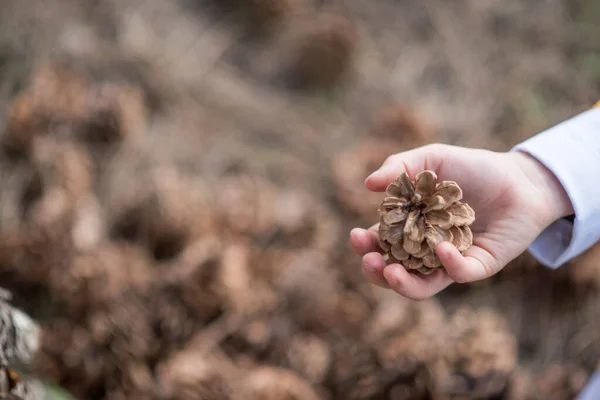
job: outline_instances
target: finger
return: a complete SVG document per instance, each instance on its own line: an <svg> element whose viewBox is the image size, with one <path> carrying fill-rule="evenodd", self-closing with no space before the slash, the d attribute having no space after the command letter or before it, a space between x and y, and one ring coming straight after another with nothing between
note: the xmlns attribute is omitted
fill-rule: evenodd
<svg viewBox="0 0 600 400"><path fill-rule="evenodd" d="M474 246L462 255L454 245L448 242L442 242L436 247L435 251L448 274L455 282L461 283L472 282L488 278L497 272L496 266L498 262L491 254L480 247Z"/></svg>
<svg viewBox="0 0 600 400"><path fill-rule="evenodd" d="M430 169L437 171L441 158L440 154L442 146L428 145L416 149L403 152L388 157L379 169L371 174L365 181L365 186L370 190L377 192L385 191L386 187L400 175L406 171L411 178L424 169Z"/></svg>
<svg viewBox="0 0 600 400"><path fill-rule="evenodd" d="M383 272L384 277L390 288L402 296L415 300L423 300L435 295L448 286L454 281L442 270L436 271L428 275L414 274L410 273L402 266L398 264L391 264L386 266Z"/></svg>
<svg viewBox="0 0 600 400"><path fill-rule="evenodd" d="M357 255L362 256L368 253L382 251L378 243L378 236L376 232L372 230L367 230L359 228L356 228L351 231L350 236L350 243L353 250Z"/></svg>
<svg viewBox="0 0 600 400"><path fill-rule="evenodd" d="M380 253L367 253L363 258L362 265L363 273L366 279L373 284L385 288L389 288L387 281L383 278L383 272L385 268L385 261Z"/></svg>

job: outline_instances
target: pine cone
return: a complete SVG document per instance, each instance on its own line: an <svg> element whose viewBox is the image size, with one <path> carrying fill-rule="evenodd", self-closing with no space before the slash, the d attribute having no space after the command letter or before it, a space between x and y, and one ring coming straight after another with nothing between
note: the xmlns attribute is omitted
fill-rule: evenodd
<svg viewBox="0 0 600 400"><path fill-rule="evenodd" d="M575 399L585 386L589 379L589 374L581 366L566 361L564 364L553 363L549 365L542 370L533 371L528 369L517 369L511 378L511 385L506 396L507 400L546 400Z"/></svg>
<svg viewBox="0 0 600 400"><path fill-rule="evenodd" d="M158 385L148 365L143 361L136 362L134 359L131 362L124 365L119 365L120 374L116 374L108 378L106 382L108 389L105 398L109 398L112 400L165 400L160 394Z"/></svg>
<svg viewBox="0 0 600 400"><path fill-rule="evenodd" d="M289 342L286 353L287 359L292 369L293 369L312 384L321 384L329 371L331 360L331 350L328 344L322 339L316 336L305 333L301 333L294 336Z"/></svg>
<svg viewBox="0 0 600 400"><path fill-rule="evenodd" d="M385 197L379 208L380 217L379 232L381 248L385 251L388 263L400 263L409 270L416 270L424 274L429 274L441 267L441 263L434 251L435 246L443 241L451 241L462 253L472 246L473 236L470 227L475 218L475 212L468 204L461 202L463 194L456 182L448 181L437 182L437 175L432 171L427 170L419 173L412 182L405 172L387 187Z"/></svg>
<svg viewBox="0 0 600 400"><path fill-rule="evenodd" d="M217 238L210 236L188 244L172 262L164 265L161 276L161 296L168 300L172 292L176 298L177 303L185 306L197 319L206 321L215 317L226 309L227 302L227 290L223 284L222 276L223 262L223 256L219 247L219 242ZM166 324L168 319L164 319L161 324ZM178 321L178 324L183 324L183 321Z"/></svg>
<svg viewBox="0 0 600 400"><path fill-rule="evenodd" d="M337 198L346 210L364 220L370 220L377 217L377 212L376 208L380 201L380 194L364 190L363 184L365 177L382 164L389 154L389 149L398 147L399 143L397 140L392 140L379 138L375 139L369 138L339 153L332 163L332 172Z"/></svg>
<svg viewBox="0 0 600 400"><path fill-rule="evenodd" d="M276 228L276 224L273 205L276 200L278 188L265 178L245 175L226 176L219 184L220 189L216 196L216 212L219 217L220 229L225 230L235 236L239 234L246 235L246 234L255 235L268 234ZM239 204L245 204L241 208Z"/></svg>
<svg viewBox="0 0 600 400"><path fill-rule="evenodd" d="M27 218L36 224L43 225L49 224L70 213L76 208L77 204L88 196L92 189L94 179L92 162L86 149L72 141L41 136L33 139L31 145L31 159L35 172L32 181L28 183L31 196L27 211Z"/></svg>
<svg viewBox="0 0 600 400"><path fill-rule="evenodd" d="M225 400L231 397L232 388L231 382L237 379L240 372L230 360L220 353L212 354L207 354L189 345L158 364L157 375L158 382L165 399L172 399L189 400L194 399Z"/></svg>
<svg viewBox="0 0 600 400"><path fill-rule="evenodd" d="M72 219L67 217L45 226L41 226L34 223L23 224L20 229L15 229L0 236L0 263L4 272L10 272L19 284L11 287L14 291L25 282L46 285L48 281L48 275L51 270L65 267L70 261L73 254L72 231Z"/></svg>
<svg viewBox="0 0 600 400"><path fill-rule="evenodd" d="M340 295L343 289L338 272L329 266L331 262L325 253L312 250L301 250L293 253L289 257L281 260L279 266L279 272L274 280L274 287L285 301L295 322L303 327L322 328L329 329L332 319L339 311L339 306L341 299Z"/></svg>
<svg viewBox="0 0 600 400"><path fill-rule="evenodd" d="M368 327L366 338L372 343L376 351L379 364L392 376L406 377L415 375L423 367L430 367L443 349L446 336L439 333L445 331L447 322L443 308L437 299L431 299L417 303L412 303L405 299L394 299L390 297L382 302L374 313L374 317ZM395 323L386 326L390 321L384 321L387 314L392 320L396 319ZM397 309L392 311L394 305ZM394 317L394 313L400 314Z"/></svg>
<svg viewBox="0 0 600 400"><path fill-rule="evenodd" d="M21 152L28 152L32 141L35 137L49 133L65 135L90 143L108 143L119 142L145 129L148 115L144 91L135 83L114 83L107 79L93 80L92 72L82 67L81 60L61 59L52 59L43 63L35 70L27 87L15 99L11 104L8 113L8 133L4 143L8 148Z"/></svg>
<svg viewBox="0 0 600 400"><path fill-rule="evenodd" d="M63 387L73 394L76 398L92 398L95 390L107 391L111 389L128 390L127 386L136 384L141 391L145 385L142 377L138 376L135 384L131 375L140 363L146 364L155 359L156 352L162 349L154 335L151 320L155 311L148 305L149 301L136 295L124 294L118 302L114 302L105 310L93 311L76 322L71 318L56 318L50 323L44 326L44 332L41 349L36 359L36 366L41 376L50 376L56 381L63 383ZM66 348L63 343L71 343Z"/></svg>
<svg viewBox="0 0 600 400"><path fill-rule="evenodd" d="M148 166L149 161L138 158L129 163L127 159L121 159L112 165L104 178L104 204L109 213L110 225L113 235L138 243L146 248L156 260L165 262L176 258L183 249L197 237L205 233L211 225L211 216L202 210L211 210L208 206L202 181L191 175L183 173L174 166L168 165ZM128 152L123 152L119 157L136 157Z"/></svg>
<svg viewBox="0 0 600 400"><path fill-rule="evenodd" d="M338 12L332 11L320 13L306 21L297 33L297 42L290 46L291 52L288 63L287 71L290 82L295 87L303 89L324 88L331 88L339 85L349 78L354 66L359 40L359 30L355 23Z"/></svg>
<svg viewBox="0 0 600 400"><path fill-rule="evenodd" d="M59 299L64 302L67 313L89 313L93 310L106 309L116 302L120 301L128 293L142 294L149 290L152 274L150 261L142 250L128 243L108 243L102 244L87 252L74 255L73 259L62 268L54 268L49 271L48 289L55 299Z"/></svg>
<svg viewBox="0 0 600 400"><path fill-rule="evenodd" d="M435 394L434 399L463 398L484 399L500 396L507 388L517 363L517 342L504 317L491 309L479 308L475 310L465 307L454 313L446 325L447 335L444 339L445 346L440 349L438 363L435 367L431 368L435 384Z"/></svg>
<svg viewBox="0 0 600 400"><path fill-rule="evenodd" d="M334 391L336 399L343 399L352 400L380 398L387 385L387 377L383 374L374 349L363 341L341 336L333 335L330 339L332 356L331 373L326 384L327 387Z"/></svg>
<svg viewBox="0 0 600 400"><path fill-rule="evenodd" d="M421 146L438 140L437 133L434 129L425 122L425 118L418 111L401 104L390 104L375 111L372 117L371 128L371 136L379 140L390 140L395 142L408 149Z"/></svg>
<svg viewBox="0 0 600 400"><path fill-rule="evenodd" d="M260 366L249 371L242 381L239 390L235 392L231 399L236 400L307 400L316 400L320 398L317 393L309 383L291 370L277 367L264 366Z"/></svg>

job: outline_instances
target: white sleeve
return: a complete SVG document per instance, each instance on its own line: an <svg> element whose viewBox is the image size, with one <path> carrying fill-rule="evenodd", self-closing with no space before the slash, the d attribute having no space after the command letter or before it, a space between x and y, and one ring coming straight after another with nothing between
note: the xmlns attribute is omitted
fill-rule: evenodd
<svg viewBox="0 0 600 400"><path fill-rule="evenodd" d="M589 379L586 385L582 391L577 396L576 400L596 400L600 399L600 371L596 371Z"/></svg>
<svg viewBox="0 0 600 400"><path fill-rule="evenodd" d="M529 252L543 264L551 268L557 268L584 252L600 240L600 108L593 108L561 123L515 146L511 151L521 151L529 153L553 172L565 189L572 203L575 213L574 222L563 219L555 222L539 235L529 248Z"/></svg>

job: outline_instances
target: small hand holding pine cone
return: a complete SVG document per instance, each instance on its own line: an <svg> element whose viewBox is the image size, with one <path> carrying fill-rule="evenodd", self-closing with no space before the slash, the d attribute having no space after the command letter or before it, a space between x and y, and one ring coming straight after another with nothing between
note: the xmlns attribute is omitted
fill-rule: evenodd
<svg viewBox="0 0 600 400"><path fill-rule="evenodd" d="M456 182L450 181L439 182L435 172L428 170L420 172L412 182L406 172L401 175L387 187L384 199L379 208L379 243L387 263L399 263L409 270L429 274L443 266L434 250L441 241L452 242L462 254L473 244L473 236L470 226L475 221L475 211L467 204L462 202L463 192Z"/></svg>

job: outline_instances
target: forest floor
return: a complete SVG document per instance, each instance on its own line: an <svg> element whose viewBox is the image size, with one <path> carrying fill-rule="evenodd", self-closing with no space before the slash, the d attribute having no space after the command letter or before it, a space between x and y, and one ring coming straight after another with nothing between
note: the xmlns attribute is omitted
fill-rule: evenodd
<svg viewBox="0 0 600 400"><path fill-rule="evenodd" d="M596 1L538 0L381 0L253 0L103 1L75 0L3 0L0 23L0 285L13 291L16 303L43 325L44 341L32 370L50 384L60 386L82 399L571 399L597 365L600 355L600 250L598 246L556 272L540 266L526 253L489 281L452 286L431 300L415 303L371 286L361 277L359 260L347 247L350 228L375 224L381 195L367 192L362 182L388 155L433 142L504 151L523 140L592 106L600 97L600 6Z"/></svg>

